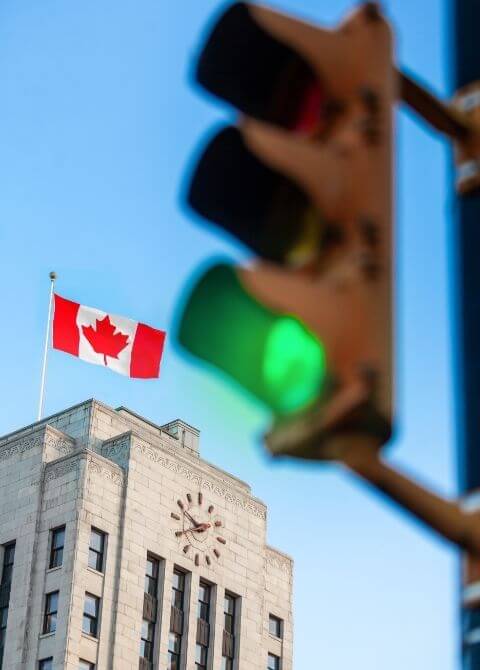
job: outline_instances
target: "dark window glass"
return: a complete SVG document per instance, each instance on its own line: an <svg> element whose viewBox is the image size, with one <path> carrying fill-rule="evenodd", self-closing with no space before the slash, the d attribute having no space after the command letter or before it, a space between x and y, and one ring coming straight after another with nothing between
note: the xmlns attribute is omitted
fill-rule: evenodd
<svg viewBox="0 0 480 670"><path fill-rule="evenodd" d="M196 670L206 670L207 664L207 657L208 655L207 648L197 643L196 648L196 654L195 658L196 666Z"/></svg>
<svg viewBox="0 0 480 670"><path fill-rule="evenodd" d="M172 605L179 609L183 610L184 591L185 585L185 574L175 569L173 576L172 593Z"/></svg>
<svg viewBox="0 0 480 670"><path fill-rule="evenodd" d="M197 618L209 624L210 618L211 586L201 581L199 587L199 593L197 607ZM209 643L208 626L205 639L201 640L196 646L196 670L206 670L208 655Z"/></svg>
<svg viewBox="0 0 480 670"><path fill-rule="evenodd" d="M154 624L144 619L142 623L142 628L140 650L140 656L146 659L151 662L153 661L154 633Z"/></svg>
<svg viewBox="0 0 480 670"><path fill-rule="evenodd" d="M168 655L168 665L167 670L180 670L180 664L181 642L181 635L171 632L169 636Z"/></svg>
<svg viewBox="0 0 480 670"><path fill-rule="evenodd" d="M52 670L53 666L53 657L50 657L39 661L39 665L38 666L39 670Z"/></svg>
<svg viewBox="0 0 480 670"><path fill-rule="evenodd" d="M267 670L280 670L280 658L277 656L273 654L269 653L268 656L268 661Z"/></svg>
<svg viewBox="0 0 480 670"><path fill-rule="evenodd" d="M8 606L7 606L0 609L0 648L4 648L6 633L8 614Z"/></svg>
<svg viewBox="0 0 480 670"><path fill-rule="evenodd" d="M276 616L269 614L269 630L270 634L278 638L282 638L282 620Z"/></svg>
<svg viewBox="0 0 480 670"><path fill-rule="evenodd" d="M56 631L57 623L58 604L58 600L59 592L55 591L50 593L46 595L45 601L45 605L43 627L43 634L52 633Z"/></svg>
<svg viewBox="0 0 480 670"><path fill-rule="evenodd" d="M167 670L180 670L180 663L182 648L182 635L175 631L174 622L176 621L172 612L171 629L169 640L168 655L168 666ZM183 612L184 607L185 573L175 567L172 579L172 606Z"/></svg>
<svg viewBox="0 0 480 670"><path fill-rule="evenodd" d="M100 572L104 572L105 533L94 528L92 528L90 537L89 554L88 563L89 567Z"/></svg>
<svg viewBox="0 0 480 670"><path fill-rule="evenodd" d="M95 670L95 666L94 664L84 660L80 659L79 664L79 670Z"/></svg>
<svg viewBox="0 0 480 670"><path fill-rule="evenodd" d="M145 592L154 597L157 597L158 587L159 561L151 556L147 556L147 562L145 578Z"/></svg>
<svg viewBox="0 0 480 670"><path fill-rule="evenodd" d="M100 598L86 592L85 597L83 619L83 623L82 628L83 632L94 637L98 637L98 621Z"/></svg>
<svg viewBox="0 0 480 670"><path fill-rule="evenodd" d="M55 529L51 531L51 544L49 566L50 569L54 568L59 567L63 564L63 557L65 537L65 526Z"/></svg>
<svg viewBox="0 0 480 670"><path fill-rule="evenodd" d="M199 589L199 597L197 607L197 617L209 623L210 615L211 587L207 584L201 582Z"/></svg>
<svg viewBox="0 0 480 670"><path fill-rule="evenodd" d="M176 590L184 591L185 581L185 574L177 570L175 570L173 576L173 588L178 589Z"/></svg>
<svg viewBox="0 0 480 670"><path fill-rule="evenodd" d="M15 543L10 543L4 547L3 565L2 572L1 584L11 583L13 570L14 561L15 553Z"/></svg>
<svg viewBox="0 0 480 670"><path fill-rule="evenodd" d="M224 629L231 637L231 645L227 647L222 658L221 670L233 670L233 661L235 654L235 641L234 637L236 624L235 619L236 618L237 598L231 594L226 593L224 599Z"/></svg>
<svg viewBox="0 0 480 670"><path fill-rule="evenodd" d="M224 601L224 628L229 634L233 635L235 631L235 619L236 599L233 595L226 594Z"/></svg>

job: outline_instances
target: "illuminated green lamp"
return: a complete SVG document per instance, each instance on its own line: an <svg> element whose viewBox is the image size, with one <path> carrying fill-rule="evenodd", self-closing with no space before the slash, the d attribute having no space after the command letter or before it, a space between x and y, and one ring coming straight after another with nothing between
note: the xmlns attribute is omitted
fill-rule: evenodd
<svg viewBox="0 0 480 670"><path fill-rule="evenodd" d="M181 345L194 355L221 369L269 407L277 416L286 416L307 408L317 400L324 385L326 374L325 350L320 341L295 317L270 310L254 299L243 287L233 267L226 264L216 264L200 277L190 294L181 316L178 332L178 339Z"/></svg>

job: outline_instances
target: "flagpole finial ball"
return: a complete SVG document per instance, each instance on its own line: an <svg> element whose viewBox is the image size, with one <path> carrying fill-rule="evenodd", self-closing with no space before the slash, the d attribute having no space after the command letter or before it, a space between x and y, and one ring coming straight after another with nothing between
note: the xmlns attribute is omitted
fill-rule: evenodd
<svg viewBox="0 0 480 670"><path fill-rule="evenodd" d="M51 281L55 281L57 277L57 274L53 271L49 273L49 278L50 276Z"/></svg>

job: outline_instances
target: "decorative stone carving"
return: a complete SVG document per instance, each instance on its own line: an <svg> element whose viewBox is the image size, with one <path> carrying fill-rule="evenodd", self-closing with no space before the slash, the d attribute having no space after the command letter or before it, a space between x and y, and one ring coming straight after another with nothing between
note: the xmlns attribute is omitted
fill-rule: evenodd
<svg viewBox="0 0 480 670"><path fill-rule="evenodd" d="M113 464L111 466L103 462L93 454L89 454L87 460L89 473L95 473L109 480L116 485L122 486L124 481L124 476L123 472L117 470Z"/></svg>
<svg viewBox="0 0 480 670"><path fill-rule="evenodd" d="M58 453L60 457L69 455L75 451L75 440L66 436L55 434L48 426L45 433L44 442L46 446L55 449Z"/></svg>
<svg viewBox="0 0 480 670"><path fill-rule="evenodd" d="M267 564L286 573L290 575L292 572L292 561L278 553L274 550L268 547L266 549L265 559Z"/></svg>
<svg viewBox="0 0 480 670"><path fill-rule="evenodd" d="M258 505L248 498L235 494L232 489L221 484L224 480L217 481L204 478L201 473L192 470L175 460L171 460L164 455L160 450L142 441L135 439L133 442L133 448L147 458L159 464L163 467L183 477L196 486L214 493L218 496L224 498L228 502L245 510L257 517L263 519L267 518L265 509Z"/></svg>
<svg viewBox="0 0 480 670"><path fill-rule="evenodd" d="M78 470L79 460L78 458L74 458L58 463L54 463L51 465L47 464L44 477L45 483L63 476L71 472Z"/></svg>
<svg viewBox="0 0 480 670"><path fill-rule="evenodd" d="M128 464L131 438L131 433L121 435L117 438L108 441L102 445L101 451L101 455L111 460L125 470L128 468Z"/></svg>
<svg viewBox="0 0 480 670"><path fill-rule="evenodd" d="M58 452L60 457L74 452L75 448L75 441L47 426L42 426L39 430L32 434L20 437L17 440L9 441L0 446L0 462L8 459L15 455L22 454L33 449L44 446L53 448Z"/></svg>

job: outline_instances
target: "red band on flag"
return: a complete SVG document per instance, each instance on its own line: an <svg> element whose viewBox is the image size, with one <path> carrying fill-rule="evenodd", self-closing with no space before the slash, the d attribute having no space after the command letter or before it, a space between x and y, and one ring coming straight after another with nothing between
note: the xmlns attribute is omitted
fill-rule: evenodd
<svg viewBox="0 0 480 670"><path fill-rule="evenodd" d="M139 322L136 332L132 350L130 366L130 376L137 378L156 378L159 376L160 362L162 356L166 334L164 331L158 330Z"/></svg>
<svg viewBox="0 0 480 670"><path fill-rule="evenodd" d="M55 300L53 327L53 347L76 356L79 356L79 330L77 324L77 316L80 305L78 303L65 299L60 296L55 294L54 298Z"/></svg>

